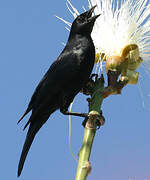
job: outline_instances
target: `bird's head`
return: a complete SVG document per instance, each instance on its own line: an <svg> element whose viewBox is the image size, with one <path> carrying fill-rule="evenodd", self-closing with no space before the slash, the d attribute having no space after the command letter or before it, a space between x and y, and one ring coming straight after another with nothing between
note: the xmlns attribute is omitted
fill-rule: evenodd
<svg viewBox="0 0 150 180"><path fill-rule="evenodd" d="M92 15L92 14L96 6L93 6L92 8L84 13L83 13L78 16L77 17L72 24L71 31L71 33L78 34L82 34L87 35L91 34L95 21L100 15L101 14L93 16Z"/></svg>

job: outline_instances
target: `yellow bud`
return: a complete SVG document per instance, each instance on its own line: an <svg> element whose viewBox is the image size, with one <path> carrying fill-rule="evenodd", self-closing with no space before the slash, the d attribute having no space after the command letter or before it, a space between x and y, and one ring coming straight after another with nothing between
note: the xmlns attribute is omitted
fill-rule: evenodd
<svg viewBox="0 0 150 180"><path fill-rule="evenodd" d="M127 80L128 80L128 84L137 84L139 75L139 73L131 70L129 70L127 68L126 75L121 76L120 80L122 81Z"/></svg>
<svg viewBox="0 0 150 180"><path fill-rule="evenodd" d="M139 50L137 45L135 44L131 44L126 46L125 46L122 51L121 53L121 57L132 59L138 59L139 57Z"/></svg>
<svg viewBox="0 0 150 180"><path fill-rule="evenodd" d="M139 59L135 60L137 61L132 62L128 62L128 69L134 71L140 66L143 61L143 60L140 56Z"/></svg>
<svg viewBox="0 0 150 180"><path fill-rule="evenodd" d="M123 49L121 55L121 57L123 57L127 59L128 63L128 69L134 71L140 66L143 60L141 60L143 59L139 57L139 49L137 45L135 44L131 44L129 45L128 45L124 48Z"/></svg>
<svg viewBox="0 0 150 180"><path fill-rule="evenodd" d="M106 66L106 72L108 72L108 70L115 71L121 71L121 68L124 62L125 62L125 58L123 58L119 56L111 56L111 57L107 59L106 64L105 68Z"/></svg>

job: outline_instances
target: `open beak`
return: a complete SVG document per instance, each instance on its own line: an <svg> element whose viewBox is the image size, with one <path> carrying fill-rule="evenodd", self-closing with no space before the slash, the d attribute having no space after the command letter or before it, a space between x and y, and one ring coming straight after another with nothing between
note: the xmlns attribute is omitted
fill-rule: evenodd
<svg viewBox="0 0 150 180"><path fill-rule="evenodd" d="M91 17L93 12L94 12L94 10L97 5L93 6L87 13L88 21L92 22L96 20L101 14L93 16L94 17Z"/></svg>

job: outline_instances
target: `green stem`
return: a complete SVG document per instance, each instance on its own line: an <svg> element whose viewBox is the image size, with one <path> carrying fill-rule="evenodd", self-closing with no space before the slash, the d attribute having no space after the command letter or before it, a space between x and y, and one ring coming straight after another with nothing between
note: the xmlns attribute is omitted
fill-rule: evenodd
<svg viewBox="0 0 150 180"><path fill-rule="evenodd" d="M101 78L96 80L92 89L91 100L90 98L89 105L89 118L86 124L85 130L84 133L83 143L80 151L79 154L78 166L75 180L86 180L87 177L91 169L91 166L89 162L92 146L96 131L97 126L96 121L100 112L101 106L103 99L104 80L103 77Z"/></svg>

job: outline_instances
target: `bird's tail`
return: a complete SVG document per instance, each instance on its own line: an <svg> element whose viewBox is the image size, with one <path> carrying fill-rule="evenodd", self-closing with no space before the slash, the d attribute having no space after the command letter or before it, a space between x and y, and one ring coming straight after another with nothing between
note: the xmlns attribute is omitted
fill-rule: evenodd
<svg viewBox="0 0 150 180"><path fill-rule="evenodd" d="M53 110L52 108L50 112L49 109L48 109L43 112L38 113L32 112L32 114L30 118L29 119L29 120L25 126L25 129L27 125L30 124L28 132L26 138L23 148L20 159L18 167L18 177L19 177L22 171L24 164L26 158L32 143L35 137L35 136L39 130L48 119L51 114L55 111L57 110L53 108Z"/></svg>
<svg viewBox="0 0 150 180"><path fill-rule="evenodd" d="M35 137L36 134L39 130L43 124L41 125L37 124L33 124L31 123L27 134L25 142L23 148L20 159L18 167L18 177L19 177L22 171L26 157L33 141Z"/></svg>
<svg viewBox="0 0 150 180"><path fill-rule="evenodd" d="M17 124L19 124L22 119L31 111L32 107L29 103L29 105L28 108L26 110L19 120L18 120Z"/></svg>

